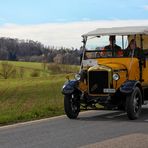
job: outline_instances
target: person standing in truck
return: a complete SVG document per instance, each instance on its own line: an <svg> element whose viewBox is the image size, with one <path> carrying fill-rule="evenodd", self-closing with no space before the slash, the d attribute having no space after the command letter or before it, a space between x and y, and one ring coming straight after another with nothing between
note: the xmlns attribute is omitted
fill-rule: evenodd
<svg viewBox="0 0 148 148"><path fill-rule="evenodd" d="M111 51L109 52L113 55L111 56L122 56L123 54L122 49L121 51L121 47L116 44L116 36L115 35L111 35L110 37L109 35L109 45L105 46L103 50L104 50Z"/></svg>
<svg viewBox="0 0 148 148"><path fill-rule="evenodd" d="M138 48L135 40L136 39L132 39L129 44L125 51L124 52L124 56L127 57L133 57L142 58L143 54L142 48L141 50L139 47Z"/></svg>

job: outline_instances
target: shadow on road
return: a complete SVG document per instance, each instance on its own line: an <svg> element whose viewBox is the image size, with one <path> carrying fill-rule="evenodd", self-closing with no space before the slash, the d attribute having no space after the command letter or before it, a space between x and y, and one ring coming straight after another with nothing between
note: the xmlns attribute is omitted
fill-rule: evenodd
<svg viewBox="0 0 148 148"><path fill-rule="evenodd" d="M112 121L114 122L119 121L117 122L121 121L124 122L122 121L131 122L148 122L148 108L142 108L142 111L139 118L136 120L129 120L127 116L126 112L120 111L114 111L116 110L112 111L113 110L108 111L104 110L103 112L103 110L99 111L96 111L94 115L93 113L91 114L82 115L81 117L81 114L78 118L78 120L87 121Z"/></svg>

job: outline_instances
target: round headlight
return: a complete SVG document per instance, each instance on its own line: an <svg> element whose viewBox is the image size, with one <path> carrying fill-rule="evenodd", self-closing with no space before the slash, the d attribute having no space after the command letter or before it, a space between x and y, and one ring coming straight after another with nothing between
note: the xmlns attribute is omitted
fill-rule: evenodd
<svg viewBox="0 0 148 148"><path fill-rule="evenodd" d="M113 73L113 79L116 81L120 79L120 78L119 74L115 73L114 75Z"/></svg>
<svg viewBox="0 0 148 148"><path fill-rule="evenodd" d="M64 84L62 88L63 89L67 86Z"/></svg>
<svg viewBox="0 0 148 148"><path fill-rule="evenodd" d="M79 81L81 77L80 74L76 74L75 77L75 79Z"/></svg>

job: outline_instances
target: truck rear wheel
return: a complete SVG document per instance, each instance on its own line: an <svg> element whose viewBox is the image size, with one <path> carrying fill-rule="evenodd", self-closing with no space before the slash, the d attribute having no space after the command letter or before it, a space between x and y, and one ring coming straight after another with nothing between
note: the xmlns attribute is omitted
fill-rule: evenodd
<svg viewBox="0 0 148 148"><path fill-rule="evenodd" d="M64 107L66 115L71 119L76 119L80 111L80 104L79 99L75 98L73 94L69 95L65 95L64 98Z"/></svg>
<svg viewBox="0 0 148 148"><path fill-rule="evenodd" d="M137 87L136 87L131 94L126 97L126 109L127 115L129 119L133 120L138 118L141 112L142 104L142 97L140 89Z"/></svg>

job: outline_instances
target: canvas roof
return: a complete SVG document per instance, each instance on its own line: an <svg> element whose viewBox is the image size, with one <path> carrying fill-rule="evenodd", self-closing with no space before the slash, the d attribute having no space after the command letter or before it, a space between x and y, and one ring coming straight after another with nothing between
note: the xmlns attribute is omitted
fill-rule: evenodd
<svg viewBox="0 0 148 148"><path fill-rule="evenodd" d="M104 28L99 28L95 30L94 30L82 35L83 36L98 36L113 35L120 35L118 36L123 35L128 35L143 34L148 35L148 26L131 26L129 27L120 27Z"/></svg>

